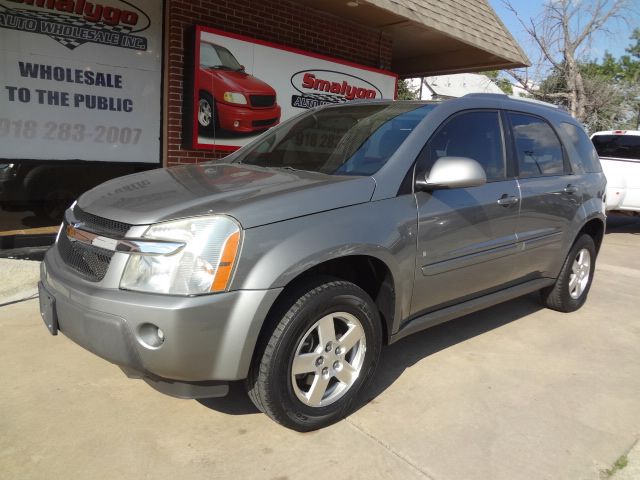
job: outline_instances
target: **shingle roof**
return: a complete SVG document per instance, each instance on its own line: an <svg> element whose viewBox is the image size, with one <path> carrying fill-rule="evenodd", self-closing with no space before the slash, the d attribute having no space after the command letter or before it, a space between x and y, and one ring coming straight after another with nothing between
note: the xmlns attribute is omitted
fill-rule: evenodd
<svg viewBox="0 0 640 480"><path fill-rule="evenodd" d="M371 4L392 12L450 36L468 44L516 63L529 64L529 60L518 44L493 10L485 0L366 0Z"/></svg>

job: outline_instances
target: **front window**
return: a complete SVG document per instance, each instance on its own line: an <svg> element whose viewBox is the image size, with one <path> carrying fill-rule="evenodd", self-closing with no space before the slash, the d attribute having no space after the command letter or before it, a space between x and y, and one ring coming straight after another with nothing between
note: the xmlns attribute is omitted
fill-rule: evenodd
<svg viewBox="0 0 640 480"><path fill-rule="evenodd" d="M240 71L242 67L229 50L223 47L203 42L200 45L200 66L204 68L222 69Z"/></svg>
<svg viewBox="0 0 640 480"><path fill-rule="evenodd" d="M429 141L421 156L419 171L428 172L438 158L447 156L454 157L466 157L476 160L485 170L487 181L497 181L504 180L506 176L505 161L502 133L498 111L472 111L459 114L447 121Z"/></svg>
<svg viewBox="0 0 640 480"><path fill-rule="evenodd" d="M302 116L299 120L274 129L265 135L262 141L239 156L236 161L248 164L266 167L289 168L335 175L372 175L383 166L416 126L429 113L437 104L406 103L381 103L379 104L356 104L325 108Z"/></svg>

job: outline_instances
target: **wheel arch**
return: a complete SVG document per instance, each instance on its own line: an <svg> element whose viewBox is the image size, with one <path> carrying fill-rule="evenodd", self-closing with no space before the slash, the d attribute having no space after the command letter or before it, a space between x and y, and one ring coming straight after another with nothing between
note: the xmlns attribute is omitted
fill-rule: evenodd
<svg viewBox="0 0 640 480"><path fill-rule="evenodd" d="M252 363L260 353L261 347L265 345L279 321L281 316L290 306L291 294L314 278L338 279L348 281L360 287L371 297L379 311L384 342L388 343L391 334L396 313L396 298L395 281L392 271L384 261L377 257L365 254L354 254L325 260L311 266L290 279L273 303L261 327L260 331L252 357Z"/></svg>
<svg viewBox="0 0 640 480"><path fill-rule="evenodd" d="M198 92L199 96L205 95L211 97L209 98L214 99L214 96L213 91L208 90L206 89L200 88Z"/></svg>
<svg viewBox="0 0 640 480"><path fill-rule="evenodd" d="M576 239L580 237L583 234L587 234L591 236L593 240L596 247L596 252L599 252L604 237L605 229L605 224L603 220L599 217L595 217L588 220L581 228L576 236Z"/></svg>

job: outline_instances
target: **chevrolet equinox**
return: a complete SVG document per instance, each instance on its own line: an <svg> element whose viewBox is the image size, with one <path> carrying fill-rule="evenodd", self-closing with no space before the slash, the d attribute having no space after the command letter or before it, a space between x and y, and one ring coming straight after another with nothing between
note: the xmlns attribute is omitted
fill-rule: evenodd
<svg viewBox="0 0 640 480"><path fill-rule="evenodd" d="M230 381L244 380L248 394L259 410L285 426L302 432L323 427L347 415L356 397L376 370L382 346L440 323L537 290L545 306L567 313L580 308L587 298L605 225L603 196L607 186L595 150L579 123L559 108L493 94L474 94L441 102L358 101L312 109L269 130L221 162L148 171L111 180L85 193L67 211L56 242L41 265L40 309L46 325L54 336L59 330L75 342L164 393L184 398L225 396Z"/></svg>

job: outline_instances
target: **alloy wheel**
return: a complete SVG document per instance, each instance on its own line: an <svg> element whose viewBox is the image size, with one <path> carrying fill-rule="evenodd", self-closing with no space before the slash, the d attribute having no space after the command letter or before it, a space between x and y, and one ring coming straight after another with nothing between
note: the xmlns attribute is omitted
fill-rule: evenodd
<svg viewBox="0 0 640 480"><path fill-rule="evenodd" d="M585 290L589 282L591 266L591 256L589 251L585 247L584 249L579 250L573 262L569 282L569 291L571 298L578 299Z"/></svg>
<svg viewBox="0 0 640 480"><path fill-rule="evenodd" d="M212 120L213 115L212 111L212 107L209 101L203 98L200 98L198 106L198 120L201 126L206 127L210 125Z"/></svg>
<svg viewBox="0 0 640 480"><path fill-rule="evenodd" d="M364 362L366 349L366 339L365 332L359 320L352 314L345 312L337 312L326 315L316 322L303 336L297 347L291 366L291 381L296 397L304 404L313 407L322 407L332 404L344 396L358 379Z"/></svg>

